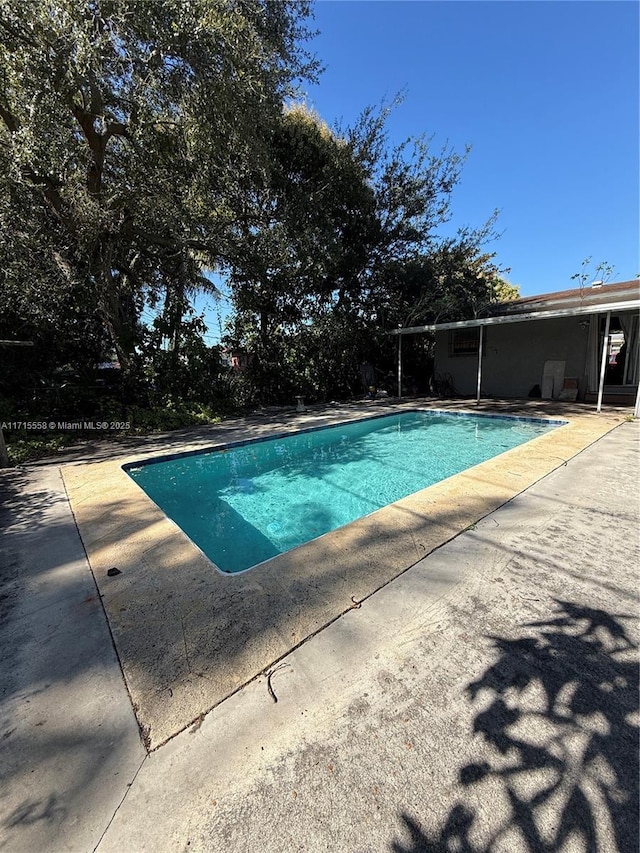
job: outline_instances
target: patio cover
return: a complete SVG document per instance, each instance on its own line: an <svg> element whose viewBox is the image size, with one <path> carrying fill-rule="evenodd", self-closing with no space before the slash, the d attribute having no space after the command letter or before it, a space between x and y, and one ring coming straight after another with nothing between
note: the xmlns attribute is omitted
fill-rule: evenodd
<svg viewBox="0 0 640 853"><path fill-rule="evenodd" d="M603 349L601 355L598 389L597 412L601 411L606 363L606 358L611 316L623 312L638 312L640 308L640 282L635 280L612 285L564 291L516 300L510 303L501 303L495 306L490 316L460 321L398 328L390 331L389 335L398 335L398 396L401 397L402 363L402 336L407 335L475 327L480 327L476 403L479 403L482 374L482 360L485 326L535 321L578 316L606 315ZM635 417L640 417L640 382L638 385L634 413Z"/></svg>

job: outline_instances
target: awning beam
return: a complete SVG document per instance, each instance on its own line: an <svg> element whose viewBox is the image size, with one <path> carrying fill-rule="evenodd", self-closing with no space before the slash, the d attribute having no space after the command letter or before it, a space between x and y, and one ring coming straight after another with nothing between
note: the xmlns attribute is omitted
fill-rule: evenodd
<svg viewBox="0 0 640 853"><path fill-rule="evenodd" d="M610 303L600 306L587 306L580 308L562 309L522 314L506 315L454 322L393 329L387 333L391 335L399 335L424 333L471 327L507 324L521 322L564 318L578 316L587 316L609 312L618 313L637 311L640 306L639 299L616 303Z"/></svg>

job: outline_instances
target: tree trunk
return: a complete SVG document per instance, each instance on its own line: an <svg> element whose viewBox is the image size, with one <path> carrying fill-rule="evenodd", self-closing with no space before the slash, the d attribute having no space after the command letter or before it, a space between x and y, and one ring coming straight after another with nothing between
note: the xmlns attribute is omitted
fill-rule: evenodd
<svg viewBox="0 0 640 853"><path fill-rule="evenodd" d="M98 250L100 263L101 293L101 308L106 326L123 372L129 372L135 355L137 312L128 276L115 272L112 266L112 245L107 237L101 243Z"/></svg>

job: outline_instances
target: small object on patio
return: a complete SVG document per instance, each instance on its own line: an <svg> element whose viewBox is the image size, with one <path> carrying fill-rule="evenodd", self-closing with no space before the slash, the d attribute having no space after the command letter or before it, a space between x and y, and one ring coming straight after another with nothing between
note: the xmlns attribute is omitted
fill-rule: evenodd
<svg viewBox="0 0 640 853"><path fill-rule="evenodd" d="M282 662L277 666L270 670L267 676L267 687L269 694L275 703L277 703L278 699L273 689L272 685L271 680L274 674L278 671L286 667L290 667L290 664L286 662Z"/></svg>
<svg viewBox="0 0 640 853"><path fill-rule="evenodd" d="M108 568L107 574L109 577L113 577L118 575L122 573L121 572L117 567L113 567L109 569Z"/></svg>
<svg viewBox="0 0 640 853"><path fill-rule="evenodd" d="M297 402L296 412L305 412L308 410L307 409L304 403L304 399L303 395L298 395L296 396Z"/></svg>
<svg viewBox="0 0 640 853"><path fill-rule="evenodd" d="M206 714L203 712L198 715L198 716L193 722L189 730L190 733L192 734L199 730L205 718Z"/></svg>
<svg viewBox="0 0 640 853"><path fill-rule="evenodd" d="M561 401L567 401L572 402L576 401L578 394L578 379L574 377L565 377L563 387L559 393L558 398Z"/></svg>

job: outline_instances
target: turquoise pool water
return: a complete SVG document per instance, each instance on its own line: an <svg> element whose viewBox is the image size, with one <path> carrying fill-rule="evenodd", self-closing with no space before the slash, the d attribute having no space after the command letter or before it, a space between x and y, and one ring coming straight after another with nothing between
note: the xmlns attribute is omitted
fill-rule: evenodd
<svg viewBox="0 0 640 853"><path fill-rule="evenodd" d="M129 475L166 514L177 523L221 571L231 573L240 572L545 433L563 422L451 413L412 411L269 439L253 441L221 449L125 466Z"/></svg>

